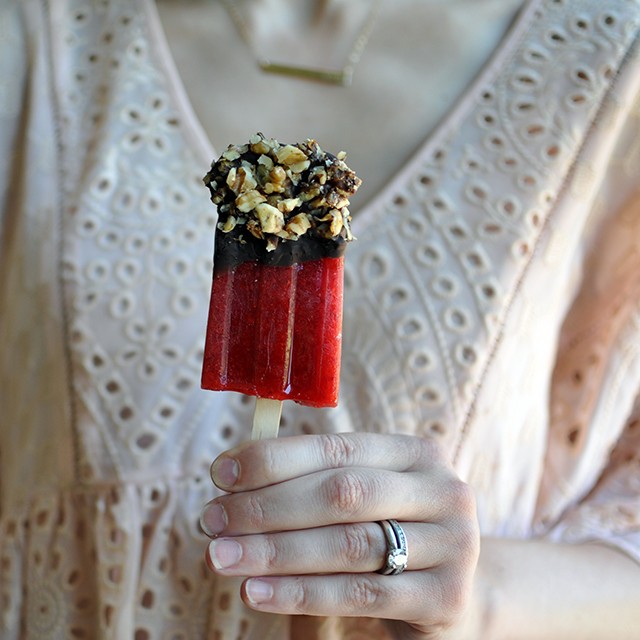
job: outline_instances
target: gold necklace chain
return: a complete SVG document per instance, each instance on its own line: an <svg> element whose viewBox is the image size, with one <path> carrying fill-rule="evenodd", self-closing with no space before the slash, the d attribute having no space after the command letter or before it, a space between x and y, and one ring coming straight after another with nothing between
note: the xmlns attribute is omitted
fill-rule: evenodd
<svg viewBox="0 0 640 640"><path fill-rule="evenodd" d="M238 7L236 0L220 0L236 29L241 39L252 53L260 69L264 72L345 86L351 85L355 69L368 42L378 17L382 0L373 0L369 13L362 27L356 36L342 68L337 70L309 67L283 63L272 62L259 54L254 47L248 25Z"/></svg>

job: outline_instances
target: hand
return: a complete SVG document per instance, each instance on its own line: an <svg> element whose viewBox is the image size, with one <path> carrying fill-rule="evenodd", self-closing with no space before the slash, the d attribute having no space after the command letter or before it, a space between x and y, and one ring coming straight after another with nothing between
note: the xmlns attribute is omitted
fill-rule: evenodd
<svg viewBox="0 0 640 640"><path fill-rule="evenodd" d="M212 500L202 512L202 528L212 538L206 558L212 570L222 575L249 576L241 588L245 604L254 609L285 614L374 617L397 622L390 624L398 638L441 638L460 625L469 596L479 551L479 536L473 494L467 485L457 478L436 442L407 436L371 434L344 434L295 437L245 443L219 456L212 465L212 479L218 487L231 493ZM376 573L384 563L387 545L379 520L397 519L406 533L409 565L402 575L386 576Z"/></svg>

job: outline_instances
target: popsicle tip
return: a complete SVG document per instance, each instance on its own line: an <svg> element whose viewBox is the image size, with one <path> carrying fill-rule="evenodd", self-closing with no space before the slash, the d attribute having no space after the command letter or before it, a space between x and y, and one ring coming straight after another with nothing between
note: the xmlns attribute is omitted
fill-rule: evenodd
<svg viewBox="0 0 640 640"><path fill-rule="evenodd" d="M308 137L304 143L284 144L259 132L252 136L247 143L239 145L230 144L220 157L212 162L211 168L204 178L204 183L210 190L212 202L217 205L219 216L218 229L224 233L237 233L240 227L272 250L282 242L295 241L306 235L328 240L351 241L349 200L359 188L362 180L345 164L346 152L341 151L335 156L322 150L315 139Z"/></svg>

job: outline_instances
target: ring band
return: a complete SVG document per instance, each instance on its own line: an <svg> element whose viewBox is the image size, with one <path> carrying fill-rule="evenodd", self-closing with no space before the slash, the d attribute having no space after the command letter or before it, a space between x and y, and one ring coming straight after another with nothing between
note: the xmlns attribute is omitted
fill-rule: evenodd
<svg viewBox="0 0 640 640"><path fill-rule="evenodd" d="M387 548L384 565L378 572L383 575L399 575L406 569L408 562L408 551L406 537L402 528L396 520L384 520L377 522L383 530L387 543Z"/></svg>

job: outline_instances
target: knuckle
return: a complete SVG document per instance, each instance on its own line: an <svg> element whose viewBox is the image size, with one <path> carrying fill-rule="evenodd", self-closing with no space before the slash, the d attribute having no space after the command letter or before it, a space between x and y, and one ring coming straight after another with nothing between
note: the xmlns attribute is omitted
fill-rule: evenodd
<svg viewBox="0 0 640 640"><path fill-rule="evenodd" d="M260 448L258 453L259 459L259 464L256 468L261 468L266 479L271 480L276 479L281 475L282 467L281 461L275 454L275 449L270 443L264 442Z"/></svg>
<svg viewBox="0 0 640 640"><path fill-rule="evenodd" d="M444 446L439 442L432 438L424 437L422 438L416 438L417 442L416 450L418 461L422 463L431 465L438 461L446 460Z"/></svg>
<svg viewBox="0 0 640 640"><path fill-rule="evenodd" d="M438 442L431 438L419 438L419 451L424 458L428 459L432 459L437 456L440 452L440 446Z"/></svg>
<svg viewBox="0 0 640 640"><path fill-rule="evenodd" d="M346 515L356 515L362 511L370 500L371 493L371 489L368 482L360 474L350 471L345 471L334 475L326 482L326 489L328 505L334 514L342 518Z"/></svg>
<svg viewBox="0 0 640 640"><path fill-rule="evenodd" d="M260 532L265 530L266 516L266 509L260 496L254 492L246 496L244 502L244 515L249 526L252 531Z"/></svg>
<svg viewBox="0 0 640 640"><path fill-rule="evenodd" d="M365 575L353 576L349 582L345 597L350 609L355 612L365 613L377 610L382 596L382 589L378 583Z"/></svg>
<svg viewBox="0 0 640 640"><path fill-rule="evenodd" d="M326 465L330 468L336 468L350 466L352 467L357 457L357 446L352 439L343 434L322 434L319 441L322 457Z"/></svg>
<svg viewBox="0 0 640 640"><path fill-rule="evenodd" d="M339 537L340 544L339 553L348 566L359 565L368 560L371 554L372 544L371 538L366 527L359 524L355 524L344 527L343 531L343 535Z"/></svg>
<svg viewBox="0 0 640 640"><path fill-rule="evenodd" d="M480 537L477 525L473 523L456 521L441 525L441 530L442 540L445 551L442 559L439 564L447 570L456 570L467 571L475 568L478 559L480 548Z"/></svg>
<svg viewBox="0 0 640 640"><path fill-rule="evenodd" d="M302 578L295 578L291 585L291 594L293 609L296 612L302 614L314 611L314 604L316 600L316 596L315 593L310 586L310 583Z"/></svg>
<svg viewBox="0 0 640 640"><path fill-rule="evenodd" d="M467 517L475 514L476 510L475 496L473 491L469 485L458 479L455 479L448 484L447 491L448 502L452 510Z"/></svg>
<svg viewBox="0 0 640 640"><path fill-rule="evenodd" d="M266 571L272 572L278 569L280 565L279 559L282 557L281 548L277 541L275 536L271 535L264 536L264 547L263 551L264 555L263 560L263 564Z"/></svg>

